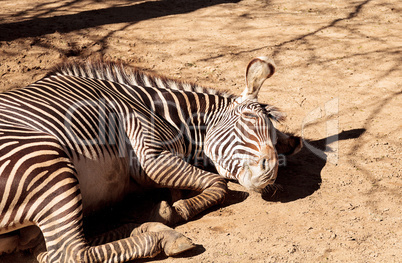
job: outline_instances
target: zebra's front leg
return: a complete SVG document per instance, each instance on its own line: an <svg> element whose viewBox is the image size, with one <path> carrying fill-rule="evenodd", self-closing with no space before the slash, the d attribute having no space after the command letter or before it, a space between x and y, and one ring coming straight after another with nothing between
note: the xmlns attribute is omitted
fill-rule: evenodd
<svg viewBox="0 0 402 263"><path fill-rule="evenodd" d="M217 181L212 182L211 186L202 191L200 194L188 199L182 199L177 201L172 204L175 210L183 219L188 220L206 209L215 205L221 204L223 202L227 192L227 184L225 180L219 177L220 180L215 180Z"/></svg>
<svg viewBox="0 0 402 263"><path fill-rule="evenodd" d="M172 225L180 221L186 221L208 208L223 202L227 192L227 184L225 179L216 174L202 170L183 161L183 160L169 152L164 151L156 158L151 158L147 160L145 170L150 178L160 186L168 188L193 190L201 193L189 199L182 199L175 202L172 207L165 202L161 202L153 212L152 221L157 221ZM147 167L160 167L157 174L152 172L156 169L150 169Z"/></svg>
<svg viewBox="0 0 402 263"><path fill-rule="evenodd" d="M148 184L151 180L156 187L189 190L200 192L197 196L184 200L176 201L173 205L173 209L166 205L160 212L159 217L156 221L163 222L172 225L179 221L186 221L193 217L202 211L212 206L222 203L227 193L227 184L224 178L217 174L202 170L186 162L177 155L185 150L180 148L184 143L183 138L179 136L176 138L177 131L172 128L171 133L176 137L163 140L164 134L158 132L158 130L146 128L141 123L139 118L132 118L133 123L131 123L133 134L131 142L135 155L146 175L145 177L139 176L133 179L140 183ZM170 126L166 125L163 130L168 135ZM157 119L157 116L152 116Z"/></svg>

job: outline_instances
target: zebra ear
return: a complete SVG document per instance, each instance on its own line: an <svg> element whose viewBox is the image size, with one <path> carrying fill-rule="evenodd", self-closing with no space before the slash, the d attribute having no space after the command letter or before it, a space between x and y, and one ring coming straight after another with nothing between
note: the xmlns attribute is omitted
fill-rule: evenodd
<svg viewBox="0 0 402 263"><path fill-rule="evenodd" d="M289 134L283 133L278 130L276 130L277 138L277 142L275 146L276 149L278 154L291 155L295 154L300 151L303 147L303 141L301 137L296 136Z"/></svg>
<svg viewBox="0 0 402 263"><path fill-rule="evenodd" d="M242 101L249 99L249 100L253 100L257 101L259 91L261 87L265 80L273 75L275 71L275 65L272 59L265 57L258 57L250 61L247 67L246 72L246 87L242 94Z"/></svg>

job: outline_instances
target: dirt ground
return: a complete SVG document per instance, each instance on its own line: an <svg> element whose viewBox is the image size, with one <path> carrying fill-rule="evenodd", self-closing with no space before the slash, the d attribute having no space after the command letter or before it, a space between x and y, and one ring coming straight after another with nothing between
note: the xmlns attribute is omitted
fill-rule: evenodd
<svg viewBox="0 0 402 263"><path fill-rule="evenodd" d="M244 86L245 67L252 57L267 55L273 57L277 66L276 74L262 87L259 100L279 107L289 116L279 129L302 135L307 146L298 154L286 160L286 164L280 168L277 182L284 188L264 196L248 192L238 184L230 183L231 192L223 206L210 210L191 221L175 228L199 244L194 250L173 258L162 256L140 262L347 262L402 262L402 256L402 138L402 99L402 4L399 0L311 1L271 0L194 0L146 1L124 0L103 1L95 0L18 0L2 0L0 4L0 91L21 87L41 78L53 65L67 58L103 57L118 60L169 76L240 94ZM0 262L28 262L33 260L27 253L0 257Z"/></svg>

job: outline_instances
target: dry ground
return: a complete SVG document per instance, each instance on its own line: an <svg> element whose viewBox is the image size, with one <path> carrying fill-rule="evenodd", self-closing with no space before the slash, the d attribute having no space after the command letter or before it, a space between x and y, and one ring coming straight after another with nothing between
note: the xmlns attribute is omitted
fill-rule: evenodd
<svg viewBox="0 0 402 263"><path fill-rule="evenodd" d="M119 60L173 77L198 82L206 86L229 90L239 95L244 87L244 71L249 60L255 56L271 55L277 63L277 72L263 87L259 101L276 105L287 113L288 118L281 128L302 135L309 146L297 155L287 160L287 165L280 168L278 182L285 188L273 195L263 196L246 192L240 185L229 183L232 190L226 204L176 228L199 245L196 249L176 258L156 257L155 262L402 262L401 166L402 136L401 106L402 66L402 3L398 0L336 0L316 1L267 0L145 1L123 0L104 1L90 0L18 0L2 0L0 6L0 91L21 87L41 78L52 65L70 57L84 58L98 56ZM0 262L29 261L29 255L0 256Z"/></svg>

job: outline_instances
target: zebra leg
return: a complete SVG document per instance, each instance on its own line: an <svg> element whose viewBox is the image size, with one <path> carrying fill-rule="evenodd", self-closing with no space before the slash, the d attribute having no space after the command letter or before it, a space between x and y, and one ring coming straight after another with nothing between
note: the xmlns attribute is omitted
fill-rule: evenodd
<svg viewBox="0 0 402 263"><path fill-rule="evenodd" d="M162 245L164 252L167 256L172 256L188 250L193 248L196 246L188 238L169 227L161 223L150 222L148 223L143 223L140 227L136 228L132 231L131 236L134 237L140 235L144 233L160 233L163 237L162 241Z"/></svg>
<svg viewBox="0 0 402 263"><path fill-rule="evenodd" d="M144 233L102 245L89 247L79 251L73 250L68 250L71 256L70 259L61 261L59 262L66 262L72 260L72 262L117 262L125 262L136 259L143 258L151 258L162 252L163 252L168 256L173 256L196 247L188 238L173 230L168 231L152 232ZM54 262L50 258L50 253L46 252L40 254L37 258L40 263Z"/></svg>
<svg viewBox="0 0 402 263"><path fill-rule="evenodd" d="M183 218L187 220L198 214L208 208L223 202L227 192L227 184L224 179L219 177L219 179L210 186L201 192L200 194L188 199L182 199L177 201L173 203L173 207L178 214Z"/></svg>
<svg viewBox="0 0 402 263"><path fill-rule="evenodd" d="M103 244L136 235L143 233L150 232L158 232L168 230L173 230L173 229L161 223L157 222L150 222L146 223L140 224L131 223L125 224L122 226L111 230L104 233L99 234L95 236L88 237L88 241L91 246Z"/></svg>
<svg viewBox="0 0 402 263"><path fill-rule="evenodd" d="M140 225L136 224L127 224L123 226L103 234L91 239L90 243L92 246L101 244L129 237L136 238L139 236L147 237L146 233L152 236L157 235L160 240L162 246L159 250L155 251L156 254L160 252L162 248L166 255L170 256L178 254L182 252L190 249L194 247L194 245L189 239L177 232L171 228L161 223L153 222L148 222ZM159 234L153 234L158 232Z"/></svg>
<svg viewBox="0 0 402 263"><path fill-rule="evenodd" d="M179 221L188 220L204 210L212 206L223 202L227 192L227 184L224 178L219 175L198 168L186 162L176 154L175 154L165 148L166 142L162 141L159 135L155 133L155 130L143 127L138 118L132 118L131 126L134 134L131 142L135 155L146 175L145 178L134 174L134 180L141 184L147 185L151 181L156 187L190 190L201 192L197 196L184 200L177 201L173 204L173 208L164 205L164 209L159 210L155 216L157 221L172 225ZM175 144L180 145L185 142L179 143L176 138Z"/></svg>
<svg viewBox="0 0 402 263"><path fill-rule="evenodd" d="M127 223L129 224L124 224L124 225L115 229L113 229L104 233L101 233L94 236L91 236L87 237L89 245L94 246L103 244L125 238L129 237L132 232L138 227L141 225L133 223Z"/></svg>
<svg viewBox="0 0 402 263"><path fill-rule="evenodd" d="M191 190L201 192L197 195L188 199L182 199L174 202L172 208L165 202L161 202L154 211L152 220L165 223L171 225L183 220L186 221L208 208L218 204L222 203L227 192L227 184L224 178L216 174L202 170L185 162L181 159L169 152L163 151L156 159L147 159L147 166L145 166L145 170L150 178L160 186L170 188ZM148 167L162 167L159 173L151 173L156 169L148 169Z"/></svg>
<svg viewBox="0 0 402 263"><path fill-rule="evenodd" d="M89 246L83 235L82 222L82 212L81 197L79 193L68 203L80 204L72 209L51 209L42 212L38 224L44 236L47 248L47 252L41 253L38 257L38 262L65 262L69 261L78 262L124 262L138 258L152 257L163 251L169 256L177 254L190 249L194 247L191 241L179 233L166 227L158 225L154 226L152 224L144 225L139 228L134 230L132 236L101 245L95 246ZM79 192L78 184L73 184L70 189L69 194ZM55 196L55 200L63 200L62 196L67 197L64 192Z"/></svg>
<svg viewBox="0 0 402 263"><path fill-rule="evenodd" d="M161 222L168 225L172 225L178 221L182 220L182 217L178 215L176 211L173 207L169 205L169 203L165 201L161 201L160 203L155 206L151 212L151 216L149 221L156 222ZM175 203L183 198L182 190L174 188L170 188L171 202Z"/></svg>

